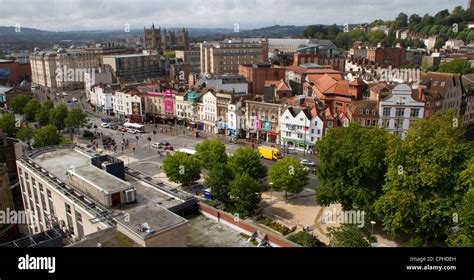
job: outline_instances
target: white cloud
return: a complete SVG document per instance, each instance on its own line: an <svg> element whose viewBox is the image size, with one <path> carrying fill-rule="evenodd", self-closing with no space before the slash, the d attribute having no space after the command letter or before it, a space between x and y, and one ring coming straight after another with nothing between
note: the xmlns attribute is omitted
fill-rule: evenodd
<svg viewBox="0 0 474 280"><path fill-rule="evenodd" d="M242 29L261 27L278 24L283 25L334 24L355 23L372 21L379 18L387 20L395 17L401 12L408 14L417 13L421 15L428 13L433 14L443 9L451 10L456 6L465 6L466 0L455 0L451 1L441 0L393 0L389 1L377 0L271 0L132 0L45 0L38 1L22 0L0 0L2 15L0 19L0 26L13 26L18 23L22 26L56 31L73 30L123 29L124 23L129 23L132 29L139 29L149 25L154 21L156 26L173 27L196 27L233 28L233 23L239 23Z"/></svg>

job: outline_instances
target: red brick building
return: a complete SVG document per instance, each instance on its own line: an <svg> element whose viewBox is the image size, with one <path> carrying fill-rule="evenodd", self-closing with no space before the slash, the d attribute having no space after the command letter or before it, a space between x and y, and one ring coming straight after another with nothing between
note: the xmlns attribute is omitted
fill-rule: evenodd
<svg viewBox="0 0 474 280"><path fill-rule="evenodd" d="M31 80L31 68L29 63L25 64L21 64L17 62L10 60L0 60L0 84L6 85L13 86L19 85L24 79Z"/></svg>
<svg viewBox="0 0 474 280"><path fill-rule="evenodd" d="M239 74L245 77L249 83L249 94L260 95L264 94L265 81L277 81L285 79L286 69L281 67L274 67L270 64L245 64L243 65L239 65Z"/></svg>
<svg viewBox="0 0 474 280"><path fill-rule="evenodd" d="M376 48L372 48L368 50L368 60L372 62L377 66L385 68L391 66L394 68L399 68L407 64L405 60L406 56L405 50L403 48L391 47L390 48L384 47L378 47Z"/></svg>
<svg viewBox="0 0 474 280"><path fill-rule="evenodd" d="M333 113L337 115L341 114L345 115L350 104L355 101L361 100L368 87L362 80L355 80L351 82L345 80L338 80L328 75L325 75L311 83L305 83L305 91L307 96L314 97L319 106L326 108L330 108Z"/></svg>

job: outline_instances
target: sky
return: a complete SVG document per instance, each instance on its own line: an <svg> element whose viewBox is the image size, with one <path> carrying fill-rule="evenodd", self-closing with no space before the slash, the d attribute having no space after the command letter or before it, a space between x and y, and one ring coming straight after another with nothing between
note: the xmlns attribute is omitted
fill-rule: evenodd
<svg viewBox="0 0 474 280"><path fill-rule="evenodd" d="M128 26L132 29L141 29L145 26L150 26L153 21L156 26L168 27L207 28L234 28L234 24L238 23L241 29L250 29L276 25L340 24L370 22L377 19L389 20L395 18L401 11L409 15L416 13L422 15L428 13L433 15L440 10L447 9L451 10L457 6L467 7L467 0L312 0L293 0L289 1L277 0L33 0L0 0L0 26L20 26L52 31L89 30L122 30Z"/></svg>

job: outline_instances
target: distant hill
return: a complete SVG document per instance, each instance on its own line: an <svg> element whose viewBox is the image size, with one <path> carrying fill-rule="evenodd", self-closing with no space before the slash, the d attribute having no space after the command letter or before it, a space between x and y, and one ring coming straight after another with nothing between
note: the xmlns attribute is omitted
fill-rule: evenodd
<svg viewBox="0 0 474 280"><path fill-rule="evenodd" d="M79 31L55 32L29 28L21 28L20 32L16 32L16 28L12 26L8 27L0 26L0 42L5 43L24 43L51 44L66 40L89 42L96 42L105 41L114 38L123 38L131 36L143 36L143 29L136 29L132 30L128 33L118 30L101 30ZM200 39L218 39L228 37L278 37L301 36L306 26L284 26L276 25L268 27L250 30L241 30L236 34L233 29L225 28L188 28L189 34L191 38ZM170 28L166 30L178 31L182 28Z"/></svg>
<svg viewBox="0 0 474 280"><path fill-rule="evenodd" d="M284 26L277 25L273 26L267 27L262 28L244 31L240 32L240 36L247 37L258 37L262 36L271 37L286 37L293 36L297 37L302 35L304 30L308 27L306 26Z"/></svg>

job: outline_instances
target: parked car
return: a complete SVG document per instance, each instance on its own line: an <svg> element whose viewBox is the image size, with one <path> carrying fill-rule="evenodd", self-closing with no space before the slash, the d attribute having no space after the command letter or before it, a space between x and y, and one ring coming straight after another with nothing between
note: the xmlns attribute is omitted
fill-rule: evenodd
<svg viewBox="0 0 474 280"><path fill-rule="evenodd" d="M104 122L105 123L101 123L101 127L105 128L109 128L110 125L108 123Z"/></svg>
<svg viewBox="0 0 474 280"><path fill-rule="evenodd" d="M117 127L117 131L122 132L127 132L127 129L123 127L119 127L118 129Z"/></svg>
<svg viewBox="0 0 474 280"><path fill-rule="evenodd" d="M74 97L75 98L72 98L73 103L74 102L78 102L78 99Z"/></svg>
<svg viewBox="0 0 474 280"><path fill-rule="evenodd" d="M139 132L139 131L132 129L127 129L127 132L131 134L138 134Z"/></svg>
<svg viewBox="0 0 474 280"><path fill-rule="evenodd" d="M68 94L66 92L62 92L62 96L68 96Z"/></svg>
<svg viewBox="0 0 474 280"><path fill-rule="evenodd" d="M101 121L105 123L110 123L111 121L111 119L107 117L103 117L102 116Z"/></svg>
<svg viewBox="0 0 474 280"><path fill-rule="evenodd" d="M113 130L117 130L118 129L118 125L114 123L110 123L109 126L109 128Z"/></svg>
<svg viewBox="0 0 474 280"><path fill-rule="evenodd" d="M152 144L152 147L157 149L161 149L173 151L174 150L173 148L168 142L164 141L159 141L161 142Z"/></svg>
<svg viewBox="0 0 474 280"><path fill-rule="evenodd" d="M304 166L310 167L314 167L315 165L315 163L313 161L305 159L302 159L300 163Z"/></svg>

